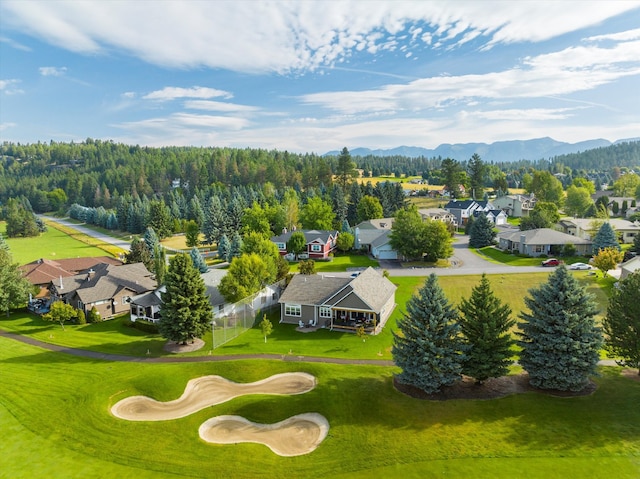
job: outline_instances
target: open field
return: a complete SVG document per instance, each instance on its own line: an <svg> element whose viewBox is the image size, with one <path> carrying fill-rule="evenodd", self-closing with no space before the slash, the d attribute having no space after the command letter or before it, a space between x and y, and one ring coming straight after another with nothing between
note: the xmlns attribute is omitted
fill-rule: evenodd
<svg viewBox="0 0 640 479"><path fill-rule="evenodd" d="M6 238L7 245L8 244L14 261L20 264L25 264L40 258L54 260L68 258L96 256L114 256L106 250L95 245L96 240L93 240L93 244L88 244L75 238L81 233L68 234L50 225L46 232L37 237L25 238ZM4 236L6 228L6 222L0 222L0 231ZM81 236L88 238L85 234Z"/></svg>
<svg viewBox="0 0 640 479"><path fill-rule="evenodd" d="M618 368L603 368L596 392L590 396L560 399L535 392L486 401L422 401L402 395L392 387L393 367L350 366L258 360L251 361L150 364L92 360L46 351L0 337L0 391L0 427L11 440L1 442L2 476L14 478L49 477L79 478L84 477L159 478L198 477L250 478L381 477L434 478L444 477L545 478L576 477L630 479L640 475L640 383L620 376ZM117 419L108 410L121 399L133 395L146 395L165 402L180 397L189 379L215 374L237 382L258 381L274 374L302 371L317 377L317 387L306 394L291 396L250 395L212 406L175 421L131 422ZM313 453L291 458L281 457L262 444L209 445L198 437L199 426L216 415L239 415L252 422L269 424L312 411L321 414L330 422L329 435Z"/></svg>
<svg viewBox="0 0 640 479"><path fill-rule="evenodd" d="M256 326L234 339L215 349L211 354L216 355L259 353L298 356L316 356L338 358L376 359L391 360L392 330L396 330L396 323L405 310L405 304L424 282L423 277L392 277L392 281L398 286L396 293L397 306L383 331L378 336L369 336L364 342L353 334L320 329L314 332L299 333L294 325L279 324L279 308L267 313L275 328L265 344L260 328ZM158 335L151 335L123 325L123 318L93 324L79 325L66 325L64 330L56 323L47 322L34 315L21 312L12 314L10 319L0 318L0 328L28 336L49 343L107 353L143 357L154 357L170 355L163 350L164 340ZM546 280L549 272L532 274L488 275L495 294L512 307L515 316L524 308L524 297L528 294L528 290ZM443 276L438 279L451 303L458 304L461 298L469 296L472 288L478 284L480 277L476 275L463 276ZM581 271L574 274L595 295L602 313L606 310L607 295L601 286L601 281ZM206 344L203 350L183 354L187 356L200 356L210 354L211 332L207 332L204 338Z"/></svg>

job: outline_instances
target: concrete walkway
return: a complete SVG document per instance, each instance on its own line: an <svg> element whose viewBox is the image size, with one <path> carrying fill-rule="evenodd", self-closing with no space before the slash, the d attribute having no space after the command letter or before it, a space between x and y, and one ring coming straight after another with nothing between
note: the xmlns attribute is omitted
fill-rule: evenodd
<svg viewBox="0 0 640 479"><path fill-rule="evenodd" d="M130 249L130 243L124 240L118 239L110 236L68 221L50 216L38 215L44 220L50 221L76 230L81 233L99 240L105 243L111 244L120 248L128 252Z"/></svg>

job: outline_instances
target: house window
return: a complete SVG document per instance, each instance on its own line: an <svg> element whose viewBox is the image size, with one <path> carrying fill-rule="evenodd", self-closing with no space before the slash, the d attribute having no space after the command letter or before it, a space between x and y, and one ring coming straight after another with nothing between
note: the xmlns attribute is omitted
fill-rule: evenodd
<svg viewBox="0 0 640 479"><path fill-rule="evenodd" d="M544 246L542 245L536 245L534 250L536 253L540 253L544 252Z"/></svg>
<svg viewBox="0 0 640 479"><path fill-rule="evenodd" d="M130 302L130 296L123 296L122 299L122 303L123 305Z"/></svg>
<svg viewBox="0 0 640 479"><path fill-rule="evenodd" d="M320 307L319 310L319 316L322 318L331 318L332 316L332 311L330 307Z"/></svg>
<svg viewBox="0 0 640 479"><path fill-rule="evenodd" d="M77 305L77 309L82 310L84 305L82 301L78 301Z"/></svg>
<svg viewBox="0 0 640 479"><path fill-rule="evenodd" d="M276 243L276 244L279 250L286 250L286 244L281 242Z"/></svg>
<svg viewBox="0 0 640 479"><path fill-rule="evenodd" d="M322 249L321 245L316 244L312 244L314 245L311 245L311 251L314 252L321 252L322 250Z"/></svg>
<svg viewBox="0 0 640 479"><path fill-rule="evenodd" d="M286 316L290 316L301 317L301 305L291 304L285 304L285 314Z"/></svg>

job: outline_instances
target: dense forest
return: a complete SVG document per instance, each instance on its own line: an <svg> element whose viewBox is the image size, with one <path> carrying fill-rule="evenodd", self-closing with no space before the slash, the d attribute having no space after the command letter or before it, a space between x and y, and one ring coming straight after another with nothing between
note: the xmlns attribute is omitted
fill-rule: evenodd
<svg viewBox="0 0 640 479"><path fill-rule="evenodd" d="M555 176L565 189L577 178L589 179L598 188L612 183L625 173L640 170L640 142L622 143L611 146L534 162L523 161L497 164L476 155L464 162L439 158L378 157L351 157L346 147L338 156L322 156L256 149L184 147L149 148L89 139L80 143L40 143L24 145L4 142L0 147L0 207L17 200L27 209L36 213L71 210L72 216L112 229L116 228L136 233L142 233L154 217L162 219L166 233L185 231L187 222L193 220L210 239L238 231L247 209L256 207L269 211L272 233L295 223L285 221L282 205L294 197L298 208L304 209L314 197L321 198L335 215L332 225L338 228L344 223L352 226L368 214L359 205L362 199L374 210L379 207L383 216L390 216L407 203L401 184L388 182L359 184L346 181L355 176L354 167L360 169L364 177L388 175L421 176L432 184L445 185L461 184L480 192L485 188L505 192L509 188L521 188L536 179L535 171L543 171Z"/></svg>

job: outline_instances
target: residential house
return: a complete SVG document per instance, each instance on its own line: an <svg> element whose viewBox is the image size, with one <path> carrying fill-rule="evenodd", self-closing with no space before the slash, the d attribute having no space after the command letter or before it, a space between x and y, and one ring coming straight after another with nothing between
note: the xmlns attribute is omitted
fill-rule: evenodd
<svg viewBox="0 0 640 479"><path fill-rule="evenodd" d="M483 211L477 210L473 212L474 219L478 217L480 214L484 214L490 222L491 221L494 225L498 226L507 224L507 217L506 213L502 210L498 209Z"/></svg>
<svg viewBox="0 0 640 479"><path fill-rule="evenodd" d="M143 320L156 323L160 320L160 308L162 303L161 294L166 291L166 287L163 286L157 289L137 295L130 298L130 321L135 322L138 320Z"/></svg>
<svg viewBox="0 0 640 479"><path fill-rule="evenodd" d="M441 208L425 208L421 209L418 209L418 212L421 216L423 220L429 219L442 222L451 223L457 227L457 221L455 216L451 213L445 209Z"/></svg>
<svg viewBox="0 0 640 479"><path fill-rule="evenodd" d="M395 307L395 294L396 286L374 269L369 267L354 278L350 277L323 275L295 275L280 298L282 323L297 324L302 327L309 326L328 328L332 330L353 331L362 326L368 332L375 334L381 330Z"/></svg>
<svg viewBox="0 0 640 479"><path fill-rule="evenodd" d="M596 233L599 226L603 220L599 220L591 218L564 218L559 223L564 232L584 239L591 240ZM616 232L620 243L627 244L633 243L636 235L640 234L640 224L637 222L632 222L628 220L619 218L612 218L607 220Z"/></svg>
<svg viewBox="0 0 640 479"><path fill-rule="evenodd" d="M40 288L37 298L45 298L49 296L49 292L48 287L51 281L58 279L62 276L64 278L87 272L101 263L115 265L123 265L122 261L108 256L103 256L99 257L83 257L55 260L39 259L21 266L20 267L24 276L31 284Z"/></svg>
<svg viewBox="0 0 640 479"><path fill-rule="evenodd" d="M621 264L620 267L621 271L620 278L622 280L629 276L632 273L640 271L640 256L637 256Z"/></svg>
<svg viewBox="0 0 640 479"><path fill-rule="evenodd" d="M497 237L498 241L498 247L503 250L522 254L534 257L545 255L554 255L559 254L564 246L570 244L575 246L577 254L586 256L591 254L592 242L578 237L548 228L542 228L523 231L508 232L498 233Z"/></svg>
<svg viewBox="0 0 640 479"><path fill-rule="evenodd" d="M335 249L337 245L336 241L339 233L338 231L318 230L297 230L303 233L305 237L306 251L302 254L311 259L328 259ZM287 254L287 243L296 230L290 231L285 229L281 235L272 237L271 241L277 245L280 253L283 256Z"/></svg>
<svg viewBox="0 0 640 479"><path fill-rule="evenodd" d="M61 300L74 307L83 310L87 315L94 306L102 318L107 319L119 314L130 311L129 303L132 297L154 290L156 286L156 282L153 276L142 263L115 265L103 263L91 268L88 272L51 281L49 285L49 290L53 301Z"/></svg>
<svg viewBox="0 0 640 479"><path fill-rule="evenodd" d="M383 218L381 219L373 219L359 223L354 229L354 248L358 250L365 250L369 253L371 253L371 244L376 240L387 232L391 230L395 218Z"/></svg>
<svg viewBox="0 0 640 479"><path fill-rule="evenodd" d="M517 194L515 195L507 195L495 198L492 202L495 208L503 210L509 217L523 217L528 216L535 206L536 202L535 194L525 195Z"/></svg>
<svg viewBox="0 0 640 479"><path fill-rule="evenodd" d="M487 212L496 209L492 203L488 201L464 200L451 200L443 208L454 216L458 226L464 226L475 211Z"/></svg>
<svg viewBox="0 0 640 479"><path fill-rule="evenodd" d="M399 253L390 245L390 236L391 230L382 230L382 234L380 235L370 243L370 254L375 258L379 260L396 260L400 258Z"/></svg>

